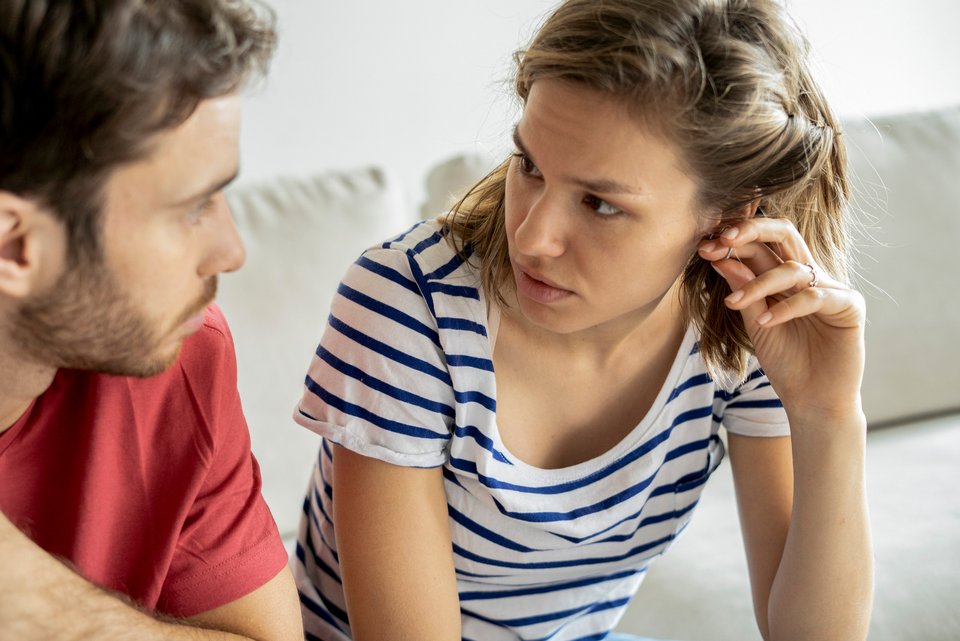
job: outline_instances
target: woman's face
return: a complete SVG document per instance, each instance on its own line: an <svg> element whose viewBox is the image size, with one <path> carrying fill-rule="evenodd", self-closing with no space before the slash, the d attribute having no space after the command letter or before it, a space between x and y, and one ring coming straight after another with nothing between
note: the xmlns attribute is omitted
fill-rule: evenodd
<svg viewBox="0 0 960 641"><path fill-rule="evenodd" d="M525 319L547 330L565 334L594 329L630 330L651 315L673 288L702 235L701 222L695 210L696 185L681 169L678 150L633 116L619 102L604 93L560 80L537 80L530 90L523 115L514 132L517 151L508 168L505 203L507 239L519 307Z"/></svg>

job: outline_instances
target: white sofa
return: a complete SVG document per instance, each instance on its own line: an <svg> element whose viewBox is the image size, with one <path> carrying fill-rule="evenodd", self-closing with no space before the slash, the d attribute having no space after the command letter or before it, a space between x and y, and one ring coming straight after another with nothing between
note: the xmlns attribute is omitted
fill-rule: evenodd
<svg viewBox="0 0 960 641"><path fill-rule="evenodd" d="M955 295L960 269L956 261L960 240L960 130L960 107L933 112L846 122L844 129L855 177L856 205L869 220L861 270L869 308L868 363L863 392L871 432L868 437L868 481L877 565L877 585L871 641L958 641L960 635L960 492L950 484L960 475L960 302ZM291 178L234 190L229 198L248 249L248 263L240 272L223 277L220 302L231 324L237 346L240 389L262 471L266 498L288 543L294 539L310 467L317 450L318 438L295 425L290 416L325 321L328 305L341 275L362 249L410 226L417 219L398 180L387 170L363 169L303 178ZM754 623L728 465L722 465L709 483L691 526L663 559L657 561L619 627L624 632L688 641L748 641L760 639ZM429 187L431 204L460 189L483 162L467 157L434 172Z"/></svg>

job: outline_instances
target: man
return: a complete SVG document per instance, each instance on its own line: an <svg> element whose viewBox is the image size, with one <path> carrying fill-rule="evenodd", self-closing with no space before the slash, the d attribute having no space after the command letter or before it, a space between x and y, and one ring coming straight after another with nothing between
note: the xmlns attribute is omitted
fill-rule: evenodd
<svg viewBox="0 0 960 641"><path fill-rule="evenodd" d="M240 268L245 254L221 192L238 170L239 89L249 74L265 69L275 39L270 22L238 0L6 0L0 3L0 639L303 639L297 599L276 527L260 493L260 479L236 391L234 351L227 325L212 303L218 273Z"/></svg>

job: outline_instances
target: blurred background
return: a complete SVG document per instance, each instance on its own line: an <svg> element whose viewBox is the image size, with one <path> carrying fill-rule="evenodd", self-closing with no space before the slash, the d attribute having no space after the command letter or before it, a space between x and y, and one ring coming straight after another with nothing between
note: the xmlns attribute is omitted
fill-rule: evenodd
<svg viewBox="0 0 960 641"><path fill-rule="evenodd" d="M512 52L525 44L554 0L418 0L414 3L377 0L266 0L279 17L280 45L269 78L251 94L244 125L242 182L257 181L279 175L294 175L375 164L399 173L411 198L418 203L424 194L423 180L430 167L456 153L480 151L498 156L509 151L509 130L517 118L517 106L511 94ZM960 103L960 4L952 0L793 0L787 7L810 38L815 69L836 111L843 117L886 114Z"/></svg>

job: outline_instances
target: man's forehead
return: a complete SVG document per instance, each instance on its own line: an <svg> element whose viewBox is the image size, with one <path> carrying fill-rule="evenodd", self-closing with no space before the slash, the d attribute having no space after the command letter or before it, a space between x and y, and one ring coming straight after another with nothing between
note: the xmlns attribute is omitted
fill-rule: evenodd
<svg viewBox="0 0 960 641"><path fill-rule="evenodd" d="M154 205L175 205L202 193L212 186L229 179L237 172L239 152L240 100L236 95L203 100L185 121L172 129L160 132L151 140L146 157L117 169L109 181L122 191L139 190L140 198L152 200Z"/></svg>

